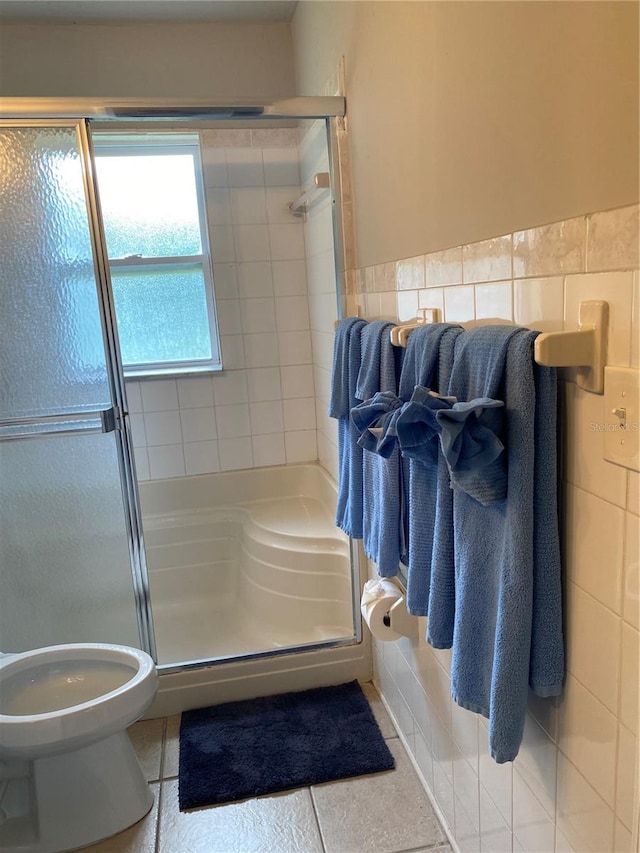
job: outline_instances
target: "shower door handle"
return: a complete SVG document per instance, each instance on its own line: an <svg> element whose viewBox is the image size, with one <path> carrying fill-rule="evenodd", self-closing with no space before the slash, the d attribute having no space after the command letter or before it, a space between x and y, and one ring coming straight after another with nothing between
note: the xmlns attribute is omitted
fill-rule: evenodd
<svg viewBox="0 0 640 853"><path fill-rule="evenodd" d="M100 433L108 433L123 429L125 413L117 406L109 409L20 418L12 418L0 421L0 441L4 441L61 436L69 436Z"/></svg>
<svg viewBox="0 0 640 853"><path fill-rule="evenodd" d="M124 414L119 407L115 406L101 412L100 416L102 424L102 432L105 433L123 429L124 421Z"/></svg>

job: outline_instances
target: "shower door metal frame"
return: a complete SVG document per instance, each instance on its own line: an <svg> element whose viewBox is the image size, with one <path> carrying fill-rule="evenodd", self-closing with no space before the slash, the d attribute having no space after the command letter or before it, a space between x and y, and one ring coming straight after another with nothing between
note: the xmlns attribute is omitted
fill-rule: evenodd
<svg viewBox="0 0 640 853"><path fill-rule="evenodd" d="M329 161L338 319L342 316L343 275L345 270L338 134L346 112L346 100L340 96L295 97L267 102L256 100L217 101L162 99L48 98L0 98L0 122L17 126L60 125L68 126L77 120L83 147L83 169L98 292L112 398L114 402L113 423L115 427L139 632L142 646L157 660L150 591L145 556L140 506L131 433L127 415L123 365L119 347L106 244L100 211L90 127L91 121L114 126L126 122L234 121L247 120L261 122L276 119L316 119L325 121ZM353 637L311 643L213 659L201 659L157 666L162 673L173 673L216 665L359 644L363 638L359 605L361 582L360 554L357 541L350 539Z"/></svg>
<svg viewBox="0 0 640 853"><path fill-rule="evenodd" d="M91 232L101 314L106 353L109 362L108 373L112 396L116 406L117 420L116 438L134 591L140 641L144 648L157 663L157 653L142 524L142 515L136 476L132 436L127 408L124 371L117 330L115 304L111 282L106 240L99 202L93 145L87 119L83 118L81 136L86 146L88 172L84 176L91 222Z"/></svg>
<svg viewBox="0 0 640 853"><path fill-rule="evenodd" d="M93 259L93 267L105 355L105 365L112 406L105 410L79 410L39 416L2 419L0 426L9 427L9 433L2 440L20 440L35 438L114 432L122 492L124 517L129 555L139 639L142 649L157 659L141 520L141 512L138 495L131 433L127 416L123 369L115 321L115 309L110 279L105 240L99 208L92 148L86 118L73 118L6 118L0 111L0 126L10 128L62 127L76 130L87 213L87 222ZM31 432L19 432L19 426L30 426L34 428ZM60 429L53 428L56 422L64 425Z"/></svg>
<svg viewBox="0 0 640 853"><path fill-rule="evenodd" d="M35 119L66 119L75 118L105 121L143 121L216 120L315 119L328 119L334 116L344 116L346 111L345 98L337 96L303 96L267 101L244 99L233 100L221 99L214 102L198 99L177 99L154 98L150 99L114 98L26 98L16 97L0 98L0 118Z"/></svg>
<svg viewBox="0 0 640 853"><path fill-rule="evenodd" d="M347 255L345 243L342 188L339 134L345 131L345 112L326 117L327 146L329 162L330 183L332 196L332 213L334 252L334 269L336 284L336 313L338 320L342 319L347 290L346 285ZM361 575L361 550L357 541L349 537L351 566L352 598L352 617L355 634L355 642L359 644L362 640L362 624L360 610L360 602L363 579Z"/></svg>

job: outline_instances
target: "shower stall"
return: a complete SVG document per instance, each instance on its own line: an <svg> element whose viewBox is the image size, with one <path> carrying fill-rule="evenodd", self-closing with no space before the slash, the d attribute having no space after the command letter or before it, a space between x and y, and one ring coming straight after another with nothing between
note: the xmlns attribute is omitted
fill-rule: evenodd
<svg viewBox="0 0 640 853"><path fill-rule="evenodd" d="M141 647L155 657L162 676L156 712L163 715L200 704L357 677L367 669L358 613L359 579L356 550L334 525L336 457L333 427L326 417L334 320L338 317L343 263L338 131L345 104L341 98L303 98L266 105L147 104L7 101L0 124L0 227L2 234L0 381L0 650L13 652L65 642L111 642ZM146 246L143 230L126 221L119 249L111 219L114 192L99 157L152 138L157 154L176 142L194 148L195 183L201 212L192 247L179 258L180 248L158 253ZM178 364L172 354L158 367L131 353L156 335L168 343L190 339L180 325L200 289L213 328L209 349L189 364ZM160 298L172 299L173 320L157 331L145 310ZM136 328L127 314L133 299L149 293ZM170 215L169 229L175 235L185 230Z"/></svg>

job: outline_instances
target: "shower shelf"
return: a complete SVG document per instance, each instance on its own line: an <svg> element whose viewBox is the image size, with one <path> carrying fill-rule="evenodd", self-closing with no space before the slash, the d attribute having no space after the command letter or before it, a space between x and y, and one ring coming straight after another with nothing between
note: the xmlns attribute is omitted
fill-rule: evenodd
<svg viewBox="0 0 640 853"><path fill-rule="evenodd" d="M311 187L302 192L300 196L294 201L289 204L289 210L294 214L300 216L304 216L317 200L322 192L330 188L330 177L328 172L319 172L314 175Z"/></svg>

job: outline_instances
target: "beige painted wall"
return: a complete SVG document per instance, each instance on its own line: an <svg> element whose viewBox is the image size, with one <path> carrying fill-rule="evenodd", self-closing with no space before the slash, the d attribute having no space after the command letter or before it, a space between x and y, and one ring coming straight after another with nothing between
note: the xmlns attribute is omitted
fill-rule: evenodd
<svg viewBox="0 0 640 853"><path fill-rule="evenodd" d="M294 93L294 84L290 28L288 23L152 23L140 24L6 23L0 24L0 94L7 96L66 96L219 98L288 97Z"/></svg>
<svg viewBox="0 0 640 853"><path fill-rule="evenodd" d="M319 94L343 53L346 61L346 89L352 150L358 267L412 256L582 214L638 201L638 6L637 2L320 2L302 0L291 23L298 94Z"/></svg>

